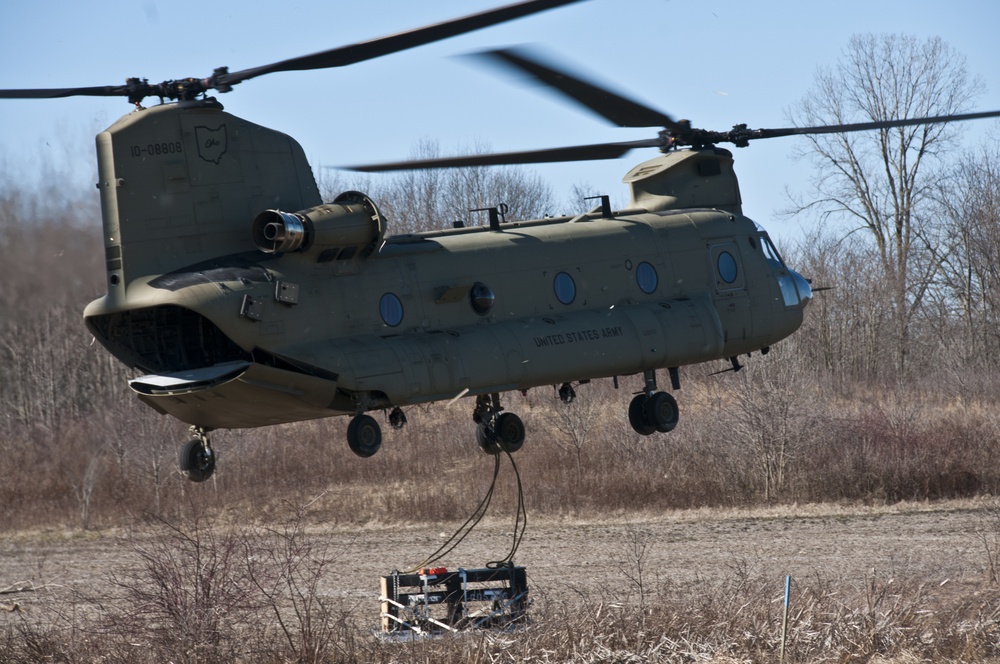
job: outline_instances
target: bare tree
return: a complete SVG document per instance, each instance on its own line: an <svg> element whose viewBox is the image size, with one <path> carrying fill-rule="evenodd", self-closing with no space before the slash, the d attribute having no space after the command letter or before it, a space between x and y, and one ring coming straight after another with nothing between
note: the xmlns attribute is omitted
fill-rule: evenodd
<svg viewBox="0 0 1000 664"><path fill-rule="evenodd" d="M93 452L82 478L78 484L74 484L74 489L80 508L81 524L82 530L89 530L91 521L91 509L93 494L97 485L101 467L101 450Z"/></svg>
<svg viewBox="0 0 1000 664"><path fill-rule="evenodd" d="M734 430L752 455L752 469L749 474L755 478L765 501L769 503L782 496L785 489L790 468L804 445L807 409L801 406L809 396L803 373L796 365L793 358L789 361L779 356L754 366L752 371L739 374L740 384L735 392L737 412Z"/></svg>
<svg viewBox="0 0 1000 664"><path fill-rule="evenodd" d="M979 152L970 153L960 160L951 178L942 182L940 202L950 244L942 275L940 292L936 293L940 319L951 324L938 326L942 345L954 337L950 333L952 328L960 329L964 352L963 364L995 362L1000 345L1000 166L1000 150L997 145L984 145Z"/></svg>
<svg viewBox="0 0 1000 664"><path fill-rule="evenodd" d="M553 437L552 441L561 448L574 453L577 475L581 479L583 475L583 450L596 427L600 411L600 404L592 398L577 399L573 398L573 403L562 403L556 404L553 425L563 435Z"/></svg>
<svg viewBox="0 0 1000 664"><path fill-rule="evenodd" d="M807 236L801 245L790 250L790 261L810 276L815 286L830 289L818 293L794 342L804 360L813 366L821 367L845 379L864 379L877 373L886 362L890 363L891 345L886 343L890 324L885 304L886 296L881 280L873 280L868 272L869 266L877 262L877 250L856 235L838 238L827 230L818 229Z"/></svg>
<svg viewBox="0 0 1000 664"><path fill-rule="evenodd" d="M808 152L819 168L815 183L819 196L815 204L826 216L845 220L867 231L877 250L879 277L887 290L894 331L896 369L906 369L911 324L921 308L926 292L943 259L942 249L936 245L934 219L930 212L935 182L944 167L943 154L956 145L956 132L948 124L933 124L845 134L812 135ZM806 125L831 124L946 115L965 111L982 84L967 73L965 57L936 37L922 42L908 35L854 35L837 67L819 71L814 88L799 105L793 121Z"/></svg>

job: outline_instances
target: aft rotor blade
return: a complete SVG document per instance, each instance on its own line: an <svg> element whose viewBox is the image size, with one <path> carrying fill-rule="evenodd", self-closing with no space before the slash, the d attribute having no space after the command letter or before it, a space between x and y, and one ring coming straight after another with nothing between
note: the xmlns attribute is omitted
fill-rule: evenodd
<svg viewBox="0 0 1000 664"><path fill-rule="evenodd" d="M345 167L351 170L366 172L378 172L465 167L578 161L612 159L617 158L636 148L660 147L661 143L660 139L645 139L634 141L583 145L528 151L471 155L368 165Z"/></svg>
<svg viewBox="0 0 1000 664"><path fill-rule="evenodd" d="M371 40L227 74L220 82L231 85L261 75L284 71L296 71L338 67L356 63L412 48L526 16L542 11L574 3L581 0L530 0L519 3Z"/></svg>
<svg viewBox="0 0 1000 664"><path fill-rule="evenodd" d="M934 124L996 117L1000 117L1000 111L985 111L972 113L952 115L890 120L848 124L768 129L753 130L752 138L766 138L796 135L843 133L929 124Z"/></svg>
<svg viewBox="0 0 1000 664"><path fill-rule="evenodd" d="M671 128L675 126L675 121L668 115L610 91L593 83L574 76L549 64L542 64L537 55L531 54L526 48L507 48L483 52L476 55L494 61L529 75L541 83L559 92L611 122L621 127L658 127Z"/></svg>

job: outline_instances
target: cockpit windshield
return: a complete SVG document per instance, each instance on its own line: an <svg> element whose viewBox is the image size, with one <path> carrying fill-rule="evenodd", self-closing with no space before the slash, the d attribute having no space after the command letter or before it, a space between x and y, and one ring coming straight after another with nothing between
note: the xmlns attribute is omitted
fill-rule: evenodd
<svg viewBox="0 0 1000 664"><path fill-rule="evenodd" d="M754 221L757 230L761 248L770 266L774 269L778 270L787 269L776 248L770 239L765 229L758 223Z"/></svg>

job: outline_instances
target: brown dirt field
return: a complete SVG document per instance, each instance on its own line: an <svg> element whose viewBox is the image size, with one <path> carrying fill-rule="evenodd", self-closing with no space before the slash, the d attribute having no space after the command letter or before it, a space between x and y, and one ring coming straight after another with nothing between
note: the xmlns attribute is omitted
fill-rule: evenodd
<svg viewBox="0 0 1000 664"><path fill-rule="evenodd" d="M696 587L699 580L730 577L735 573L752 571L757 578L773 578L775 599L782 596L784 575L862 588L866 578L889 579L896 576L965 594L979 593L989 582L989 557L983 540L995 544L1000 528L997 504L982 500L872 507L816 505L742 511L700 510L654 515L624 515L587 519L531 518L515 562L527 568L533 601L565 605L591 598L614 600L632 596L638 587L628 579L641 563L649 590L669 588L672 596ZM81 594L91 598L107 596L109 574L139 563L126 532L44 532L7 533L0 542L0 588L21 584L35 590L0 595L0 607L16 602L25 614L70 608ZM324 594L343 597L361 615L369 615L373 626L378 620L378 578L396 568L406 569L434 550L458 523L352 528L310 527L309 537L339 558L325 582ZM511 545L511 521L488 517L441 565L473 568L504 555ZM0 612L0 626L13 619L13 613ZM637 559L635 543L645 543L645 552Z"/></svg>

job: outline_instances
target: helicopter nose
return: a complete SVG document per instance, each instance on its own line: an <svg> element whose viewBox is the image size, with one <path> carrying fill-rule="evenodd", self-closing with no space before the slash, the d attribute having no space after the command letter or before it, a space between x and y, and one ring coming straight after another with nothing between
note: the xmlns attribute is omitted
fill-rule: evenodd
<svg viewBox="0 0 1000 664"><path fill-rule="evenodd" d="M813 292L810 282L800 274L793 270L788 270L791 274L797 290L798 292L800 304L804 307L812 300Z"/></svg>

